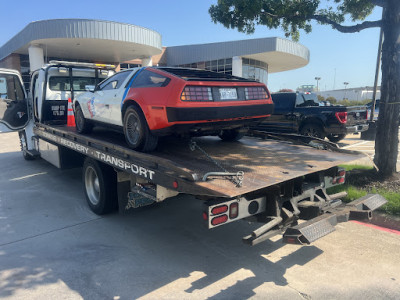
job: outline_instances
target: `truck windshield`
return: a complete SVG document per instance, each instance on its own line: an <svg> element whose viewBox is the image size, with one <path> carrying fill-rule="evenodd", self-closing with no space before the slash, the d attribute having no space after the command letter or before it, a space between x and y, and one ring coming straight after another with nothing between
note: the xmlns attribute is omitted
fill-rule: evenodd
<svg viewBox="0 0 400 300"><path fill-rule="evenodd" d="M18 100L23 100L25 97L24 91L19 79L18 76L11 74L1 74L0 77L0 98L15 100L20 101Z"/></svg>
<svg viewBox="0 0 400 300"><path fill-rule="evenodd" d="M296 107L305 107L320 106L320 103L318 99L316 94L308 93L298 93L296 99Z"/></svg>

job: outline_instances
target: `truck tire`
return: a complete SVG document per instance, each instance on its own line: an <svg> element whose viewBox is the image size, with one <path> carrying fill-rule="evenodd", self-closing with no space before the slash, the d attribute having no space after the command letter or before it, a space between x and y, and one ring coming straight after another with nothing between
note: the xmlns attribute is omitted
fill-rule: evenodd
<svg viewBox="0 0 400 300"><path fill-rule="evenodd" d="M152 134L149 128L145 118L142 113L137 107L133 106L129 106L126 111L124 117L123 128L126 141L129 147L134 150L138 150L144 152L148 152L153 151L157 147L158 141L158 137Z"/></svg>
<svg viewBox="0 0 400 300"><path fill-rule="evenodd" d="M322 139L326 138L325 137L325 135L324 131L321 126L320 126L316 124L305 124L300 131L300 134L306 136L316 137Z"/></svg>
<svg viewBox="0 0 400 300"><path fill-rule="evenodd" d="M19 131L18 133L19 135L21 151L24 158L26 160L30 161L35 159L35 157L28 153L27 150L27 146L26 135L25 131Z"/></svg>
<svg viewBox="0 0 400 300"><path fill-rule="evenodd" d="M236 141L240 140L243 136L245 136L248 130L243 129L239 128L240 129L234 129L222 130L222 131L219 135L220 138L224 141Z"/></svg>
<svg viewBox="0 0 400 300"><path fill-rule="evenodd" d="M95 160L90 158L86 158L83 167L83 176L84 190L87 202L91 210L98 215L106 214L116 209L118 204L117 191L117 184L116 173L113 168L107 165L100 163Z"/></svg>
<svg viewBox="0 0 400 300"><path fill-rule="evenodd" d="M88 122L85 118L84 116L81 108L78 104L75 110L75 119L76 129L78 133L90 133L92 130L93 129L93 125Z"/></svg>
<svg viewBox="0 0 400 300"><path fill-rule="evenodd" d="M346 135L344 134L329 134L327 137L330 141L334 143L338 143L340 140L344 139Z"/></svg>

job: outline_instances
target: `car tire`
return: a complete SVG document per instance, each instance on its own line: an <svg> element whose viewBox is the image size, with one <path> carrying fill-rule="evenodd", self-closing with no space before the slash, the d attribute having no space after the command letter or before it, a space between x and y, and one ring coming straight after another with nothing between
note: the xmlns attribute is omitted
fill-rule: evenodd
<svg viewBox="0 0 400 300"><path fill-rule="evenodd" d="M320 126L316 124L305 124L300 131L300 134L306 136L314 137L318 138L323 139L325 138L325 134L321 126Z"/></svg>
<svg viewBox="0 0 400 300"><path fill-rule="evenodd" d="M142 113L138 108L134 106L129 106L124 115L123 124L123 128L126 141L128 145L131 149L140 151L144 152L148 152L152 151L157 147L158 141L158 137L152 134L149 128L145 118Z"/></svg>
<svg viewBox="0 0 400 300"><path fill-rule="evenodd" d="M85 196L89 207L96 215L101 215L109 213L116 209L118 205L117 190L117 175L113 168L107 165L100 163L95 160L90 158L86 158L83 166L82 175Z"/></svg>
<svg viewBox="0 0 400 300"><path fill-rule="evenodd" d="M248 130L246 129L240 128L238 129L232 129L222 130L219 136L223 141L236 141L240 140L243 136L245 136Z"/></svg>
<svg viewBox="0 0 400 300"><path fill-rule="evenodd" d="M340 140L344 139L346 135L344 134L329 134L327 137L330 141L334 143L338 143Z"/></svg>
<svg viewBox="0 0 400 300"><path fill-rule="evenodd" d="M23 158L28 161L36 159L35 158L35 157L28 153L27 148L26 134L25 131L19 131L18 133L19 135L21 151L22 151Z"/></svg>
<svg viewBox="0 0 400 300"><path fill-rule="evenodd" d="M89 133L92 131L93 127L93 125L89 123L87 119L84 116L81 108L80 105L77 105L75 112L75 119L76 129L78 133Z"/></svg>

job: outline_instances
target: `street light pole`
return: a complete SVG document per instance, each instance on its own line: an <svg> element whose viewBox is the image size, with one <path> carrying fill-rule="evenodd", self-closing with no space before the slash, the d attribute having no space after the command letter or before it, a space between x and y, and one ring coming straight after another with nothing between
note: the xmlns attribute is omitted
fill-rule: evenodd
<svg viewBox="0 0 400 300"><path fill-rule="evenodd" d="M319 90L319 86L318 83L320 79L321 81L321 77L315 77L315 79L317 83L317 93Z"/></svg>
<svg viewBox="0 0 400 300"><path fill-rule="evenodd" d="M347 99L346 98L346 94L347 90L346 91L347 85L350 83L348 82L343 82L343 83L345 86L345 91L343 100Z"/></svg>

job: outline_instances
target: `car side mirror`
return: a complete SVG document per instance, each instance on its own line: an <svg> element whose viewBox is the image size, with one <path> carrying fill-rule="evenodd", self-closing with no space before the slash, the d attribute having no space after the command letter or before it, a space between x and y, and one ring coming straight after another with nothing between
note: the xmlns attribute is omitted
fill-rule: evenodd
<svg viewBox="0 0 400 300"><path fill-rule="evenodd" d="M85 85L85 90L90 92L94 92L96 88L96 86L94 85Z"/></svg>

